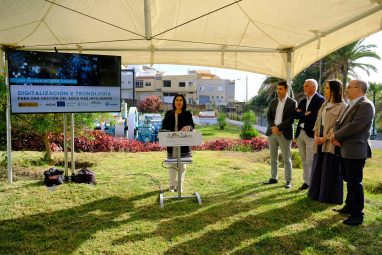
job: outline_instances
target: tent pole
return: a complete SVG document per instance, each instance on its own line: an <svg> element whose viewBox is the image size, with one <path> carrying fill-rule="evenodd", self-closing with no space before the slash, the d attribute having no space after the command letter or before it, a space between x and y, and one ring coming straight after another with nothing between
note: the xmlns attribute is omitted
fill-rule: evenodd
<svg viewBox="0 0 382 255"><path fill-rule="evenodd" d="M1 55L0 64L0 74L4 76L2 77L5 77L5 58L4 60L5 56L3 55L4 53L4 51L2 47L0 47L0 57Z"/></svg>
<svg viewBox="0 0 382 255"><path fill-rule="evenodd" d="M144 10L145 28L145 39L147 40L151 40L152 38L152 34L151 17L151 13L150 0L144 0Z"/></svg>
<svg viewBox="0 0 382 255"><path fill-rule="evenodd" d="M71 176L72 178L75 174L75 144L74 140L75 136L74 131L74 127L75 119L74 121L75 115L74 113L71 113ZM82 46L78 45L77 45L79 53L80 55L82 52Z"/></svg>
<svg viewBox="0 0 382 255"><path fill-rule="evenodd" d="M321 88L322 78L322 61L323 63L322 57L319 62L319 78L318 87L317 91L319 92Z"/></svg>
<svg viewBox="0 0 382 255"><path fill-rule="evenodd" d="M287 64L286 68L287 76L287 83L290 87L289 92L289 96L294 97L294 95L291 82L292 82L291 73L292 64L291 59L292 59L291 55L292 53L292 49L290 48L288 49L286 49L287 59Z"/></svg>
<svg viewBox="0 0 382 255"><path fill-rule="evenodd" d="M8 173L7 177L8 179L8 183L13 183L12 162L12 157L11 136L11 121L10 114L11 116L10 107L10 90L8 78L8 71L7 73L8 65L8 60L7 53L6 49L2 48L1 50L2 56L2 60L0 66L0 71L3 71L4 76L5 80L6 88L7 101L6 106L6 120L7 152L7 169Z"/></svg>

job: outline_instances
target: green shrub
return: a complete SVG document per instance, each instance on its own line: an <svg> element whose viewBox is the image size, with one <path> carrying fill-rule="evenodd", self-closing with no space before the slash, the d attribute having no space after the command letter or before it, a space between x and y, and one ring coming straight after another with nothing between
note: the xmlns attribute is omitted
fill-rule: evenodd
<svg viewBox="0 0 382 255"><path fill-rule="evenodd" d="M253 124L256 122L256 116L254 112L252 111L248 111L243 114L242 119L244 123Z"/></svg>
<svg viewBox="0 0 382 255"><path fill-rule="evenodd" d="M292 151L292 164L293 168L302 168L302 162L301 157L298 151Z"/></svg>
<svg viewBox="0 0 382 255"><path fill-rule="evenodd" d="M298 151L296 151L292 150L291 154L292 160L292 167L295 168L302 168L302 162L301 157ZM279 167L284 167L284 164L281 152L279 154Z"/></svg>
<svg viewBox="0 0 382 255"><path fill-rule="evenodd" d="M219 115L217 119L219 127L220 130L224 130L227 124L227 115L224 113L219 113Z"/></svg>
<svg viewBox="0 0 382 255"><path fill-rule="evenodd" d="M242 130L240 134L240 138L243 140L249 140L254 137L256 137L260 134L259 133L256 129L253 128L252 130Z"/></svg>
<svg viewBox="0 0 382 255"><path fill-rule="evenodd" d="M244 113L242 118L243 122L243 126L240 134L240 138L244 140L249 140L254 137L257 137L259 134L257 130L253 127L253 125L256 121L256 116L253 111L248 111Z"/></svg>

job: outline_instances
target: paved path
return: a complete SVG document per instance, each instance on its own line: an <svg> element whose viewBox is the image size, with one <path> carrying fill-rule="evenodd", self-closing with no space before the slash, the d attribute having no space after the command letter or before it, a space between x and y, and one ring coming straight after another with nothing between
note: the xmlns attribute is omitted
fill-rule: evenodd
<svg viewBox="0 0 382 255"><path fill-rule="evenodd" d="M382 140L370 140L371 148L374 149L382 149Z"/></svg>
<svg viewBox="0 0 382 255"><path fill-rule="evenodd" d="M382 149L382 140L370 140L371 148L374 149ZM254 125L254 126L257 130L263 134L265 134L267 128L262 126ZM228 123L235 125L242 126L243 124L242 122L228 119ZM376 137L379 138L381 137Z"/></svg>

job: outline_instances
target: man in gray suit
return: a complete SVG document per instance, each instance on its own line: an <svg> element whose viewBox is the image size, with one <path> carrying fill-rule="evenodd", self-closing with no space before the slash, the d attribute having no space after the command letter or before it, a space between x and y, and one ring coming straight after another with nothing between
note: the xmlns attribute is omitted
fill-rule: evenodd
<svg viewBox="0 0 382 255"><path fill-rule="evenodd" d="M263 184L274 184L278 182L278 150L280 146L284 164L285 182L286 180L285 188L291 188L292 174L291 144L293 137L293 130L294 114L297 104L295 100L287 96L288 90L288 84L284 81L278 83L277 90L278 98L271 101L267 114L268 126L266 133L268 138L271 160L271 178Z"/></svg>
<svg viewBox="0 0 382 255"><path fill-rule="evenodd" d="M367 158L371 157L371 151L369 141L371 124L374 117L375 111L373 104L365 96L368 89L368 84L361 80L351 80L348 85L346 91L347 97L350 101L349 105L344 112L339 118L333 131L330 138L332 143L340 148L341 161L341 165L344 177L347 184L347 196L345 202L345 206L341 209L335 211L344 214L350 214L350 217L342 223L354 226L362 224L363 221L364 195L362 183L363 175L363 169Z"/></svg>

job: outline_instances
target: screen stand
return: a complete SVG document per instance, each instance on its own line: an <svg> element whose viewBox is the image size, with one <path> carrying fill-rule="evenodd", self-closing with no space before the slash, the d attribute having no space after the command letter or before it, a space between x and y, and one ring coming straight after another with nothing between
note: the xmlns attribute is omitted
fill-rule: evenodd
<svg viewBox="0 0 382 255"><path fill-rule="evenodd" d="M64 155L64 170L65 182L67 182L69 181L68 170L68 152L67 135L67 113L63 113L64 121Z"/></svg>
<svg viewBox="0 0 382 255"><path fill-rule="evenodd" d="M172 147L177 150L177 161L178 183L178 187L177 192L178 190L178 195L176 196L164 196L164 194L162 191L159 195L159 199L160 207L163 208L164 208L164 200L167 199L175 199L192 198L196 198L197 201L200 206L202 203L200 194L198 192L194 192L194 194L190 196L182 196L182 179L181 181L182 176L180 172L181 168L181 164L188 164L192 162L190 161L186 161L182 162L181 157L181 147L179 146L175 147Z"/></svg>

